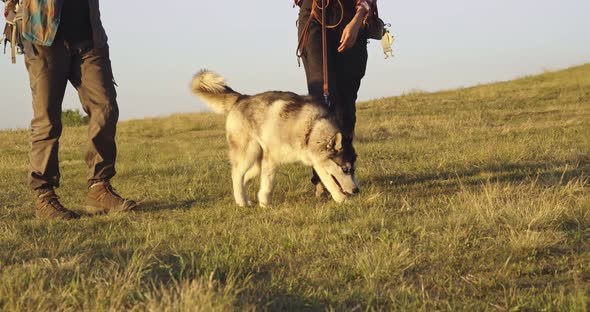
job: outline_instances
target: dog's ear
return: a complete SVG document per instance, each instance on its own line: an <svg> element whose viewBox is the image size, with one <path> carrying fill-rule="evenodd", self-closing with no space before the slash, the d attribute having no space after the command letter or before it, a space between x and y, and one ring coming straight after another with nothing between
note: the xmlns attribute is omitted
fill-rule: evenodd
<svg viewBox="0 0 590 312"><path fill-rule="evenodd" d="M338 153L336 152L340 152L343 148L342 141L343 138L341 133L339 131L330 141L327 147L328 149L329 150Z"/></svg>

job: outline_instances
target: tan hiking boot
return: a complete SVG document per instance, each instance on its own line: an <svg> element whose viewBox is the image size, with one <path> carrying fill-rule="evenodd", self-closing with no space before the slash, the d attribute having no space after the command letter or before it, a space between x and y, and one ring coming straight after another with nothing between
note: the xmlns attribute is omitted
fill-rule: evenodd
<svg viewBox="0 0 590 312"><path fill-rule="evenodd" d="M38 218L43 219L57 219L66 220L79 219L80 215L72 211L65 208L59 201L59 197L55 193L53 189L49 189L45 191L37 193L37 198L35 203L36 207L36 214Z"/></svg>
<svg viewBox="0 0 590 312"><path fill-rule="evenodd" d="M94 183L89 189L86 202L86 207L87 212L93 214L122 212L131 210L137 207L136 201L124 199L119 195L117 194L108 181Z"/></svg>

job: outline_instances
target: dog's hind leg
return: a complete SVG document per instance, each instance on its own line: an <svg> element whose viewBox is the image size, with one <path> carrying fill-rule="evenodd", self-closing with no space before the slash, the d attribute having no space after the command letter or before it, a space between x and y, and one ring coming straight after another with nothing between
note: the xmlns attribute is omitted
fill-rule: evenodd
<svg viewBox="0 0 590 312"><path fill-rule="evenodd" d="M272 207L272 194L274 186L274 181L277 169L277 164L269 157L264 153L262 158L261 165L261 180L260 189L258 195L259 205L263 207Z"/></svg>
<svg viewBox="0 0 590 312"><path fill-rule="evenodd" d="M230 144L230 158L232 166L232 178L234 197L237 205L242 206L250 206L245 186L248 181L252 178L249 174L254 174L253 170L256 171L256 167L259 167L259 163L262 152L262 150L257 141L251 138L237 137L231 135L227 137Z"/></svg>
<svg viewBox="0 0 590 312"><path fill-rule="evenodd" d="M257 162L246 172L245 177L244 184L247 185L248 185L249 182L255 178L260 175L260 164L261 163Z"/></svg>
<svg viewBox="0 0 590 312"><path fill-rule="evenodd" d="M261 148L258 144L257 146L252 148L251 154L249 156L254 160L252 165L248 170L245 175L245 179L244 184L247 185L253 179L260 175L261 164L262 156L262 150Z"/></svg>
<svg viewBox="0 0 590 312"><path fill-rule="evenodd" d="M248 206L249 203L244 183L246 173L251 166L251 163L247 157L248 143L247 139L236 137L238 136L228 135L229 151L229 156L232 168L232 179L233 193L236 204L241 207Z"/></svg>
<svg viewBox="0 0 590 312"><path fill-rule="evenodd" d="M249 203L244 185L244 177L247 170L243 163L237 163L232 161L232 176L233 190L235 201L238 206L243 207L249 205Z"/></svg>

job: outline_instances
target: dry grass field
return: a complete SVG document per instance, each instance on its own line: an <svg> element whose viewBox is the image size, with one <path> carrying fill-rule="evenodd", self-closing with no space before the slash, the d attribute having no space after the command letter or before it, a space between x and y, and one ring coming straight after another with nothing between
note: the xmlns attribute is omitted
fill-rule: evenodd
<svg viewBox="0 0 590 312"><path fill-rule="evenodd" d="M415 93L358 104L357 171L363 192L345 206L313 197L309 181L310 169L297 165L281 167L277 183L274 208L238 208L233 203L222 116L205 113L121 122L118 134L119 152L118 175L113 182L121 194L142 201L142 207L133 213L84 218L71 222L49 222L36 219L26 180L29 131L0 131L0 310L59 311L216 311L249 310L369 311L373 310L528 311L588 311L590 300L590 64L569 69L500 83L438 93ZM58 191L63 203L74 210L82 208L86 189L84 155L86 128L67 127L61 140L62 187ZM252 197L257 189L255 184L249 190Z"/></svg>

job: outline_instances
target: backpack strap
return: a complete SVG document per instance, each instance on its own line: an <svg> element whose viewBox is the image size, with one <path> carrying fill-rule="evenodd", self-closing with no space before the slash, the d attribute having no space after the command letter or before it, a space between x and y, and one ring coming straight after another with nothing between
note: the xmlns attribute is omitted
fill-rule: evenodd
<svg viewBox="0 0 590 312"><path fill-rule="evenodd" d="M3 36L4 37L2 41L4 41L5 49L8 42L12 43L11 44L11 60L14 65L16 62L16 57L17 53L21 55L23 50L22 33L22 23L24 15L23 12L22 0L9 0L6 6L6 10L5 14L6 22L5 30Z"/></svg>

